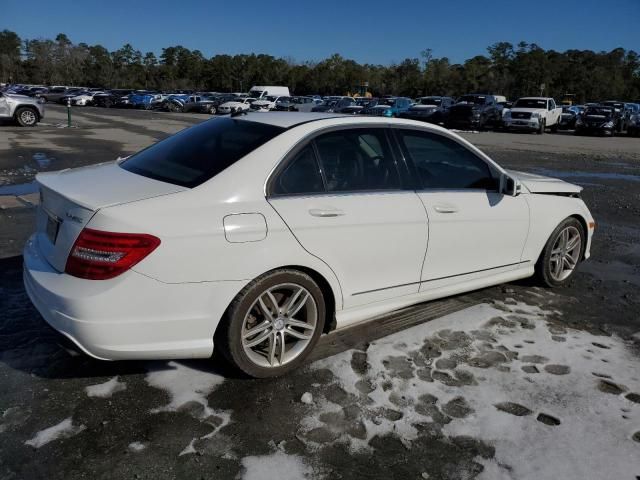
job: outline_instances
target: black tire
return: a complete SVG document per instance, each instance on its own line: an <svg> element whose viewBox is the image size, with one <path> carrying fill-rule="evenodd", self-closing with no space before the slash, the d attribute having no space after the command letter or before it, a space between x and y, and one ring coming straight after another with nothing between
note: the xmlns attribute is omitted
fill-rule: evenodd
<svg viewBox="0 0 640 480"><path fill-rule="evenodd" d="M325 300L321 289L311 277L305 273L291 269L278 269L260 276L248 284L235 298L227 309L214 337L215 346L233 366L248 376L256 378L264 378L281 376L299 367L306 359L317 343L324 328L326 313ZM242 343L242 335L245 319L256 302L268 289L283 284L291 284L303 287L313 299L317 317L314 331L303 351L290 361L280 366L265 367L258 364L249 357Z"/></svg>
<svg viewBox="0 0 640 480"><path fill-rule="evenodd" d="M19 125L23 127L32 127L36 126L39 120L39 115L36 109L29 107L21 107L16 110L15 114L15 118Z"/></svg>
<svg viewBox="0 0 640 480"><path fill-rule="evenodd" d="M541 135L545 133L546 123L544 119L542 119L540 123L540 126L537 132L540 136Z"/></svg>
<svg viewBox="0 0 640 480"><path fill-rule="evenodd" d="M212 105L208 107L208 113L211 115L215 115L217 110L216 111L216 107Z"/></svg>
<svg viewBox="0 0 640 480"><path fill-rule="evenodd" d="M39 98L43 99L43 102L46 103L48 102L48 100L46 96L42 96L42 94Z"/></svg>
<svg viewBox="0 0 640 480"><path fill-rule="evenodd" d="M548 287L559 287L567 284L574 275L579 263L583 258L584 253L586 246L586 233L582 224L579 220L574 217L569 217L559 224L550 236L545 246L540 255L535 267L536 277L541 284ZM579 232L581 241L579 253L575 267L566 277L561 280L554 278L551 271L551 258L553 249L561 233L569 227L573 227Z"/></svg>

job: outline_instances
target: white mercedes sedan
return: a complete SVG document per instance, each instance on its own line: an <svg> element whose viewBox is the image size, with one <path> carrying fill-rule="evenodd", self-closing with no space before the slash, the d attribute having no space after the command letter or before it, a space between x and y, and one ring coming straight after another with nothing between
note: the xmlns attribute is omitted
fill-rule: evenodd
<svg viewBox="0 0 640 480"><path fill-rule="evenodd" d="M323 333L344 328L413 304L535 275L545 286L559 286L570 280L579 262L588 258L595 222L580 196L581 187L555 179L505 170L463 138L440 127L403 119L342 116L329 114L276 112L267 114L247 113L213 119L178 133L121 161L37 175L41 196L36 230L24 250L24 282L30 299L48 323L88 354L101 360L211 357L215 347L242 372L255 377L278 376L301 365Z"/></svg>

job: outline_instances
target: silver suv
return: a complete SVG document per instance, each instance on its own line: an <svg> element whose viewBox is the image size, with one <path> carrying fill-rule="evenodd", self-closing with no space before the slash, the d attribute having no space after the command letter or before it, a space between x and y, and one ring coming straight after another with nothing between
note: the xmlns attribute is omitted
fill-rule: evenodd
<svg viewBox="0 0 640 480"><path fill-rule="evenodd" d="M37 98L28 97L23 95L18 95L5 92L0 92L0 119L11 118L15 119L20 126L29 127L33 127L43 118L45 113L44 100Z"/></svg>

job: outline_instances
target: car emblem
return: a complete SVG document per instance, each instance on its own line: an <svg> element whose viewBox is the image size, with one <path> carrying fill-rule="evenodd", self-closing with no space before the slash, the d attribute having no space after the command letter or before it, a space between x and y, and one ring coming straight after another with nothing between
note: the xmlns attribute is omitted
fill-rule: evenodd
<svg viewBox="0 0 640 480"><path fill-rule="evenodd" d="M65 214L66 218L77 223L83 224L83 219L80 217L74 215L68 211Z"/></svg>

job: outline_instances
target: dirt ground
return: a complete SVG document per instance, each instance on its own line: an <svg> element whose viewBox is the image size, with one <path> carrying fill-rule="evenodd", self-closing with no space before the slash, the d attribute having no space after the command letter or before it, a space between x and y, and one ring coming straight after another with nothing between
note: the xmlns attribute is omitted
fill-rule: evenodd
<svg viewBox="0 0 640 480"><path fill-rule="evenodd" d="M228 370L219 359L184 362L100 362L64 351L28 300L21 283L21 247L33 227L35 197L29 184L38 171L55 170L110 160L125 155L209 116L84 108L73 109L74 128L60 128L66 120L65 109L53 106L40 126L31 130L0 124L0 479L228 479L390 479L639 479L640 471L640 138L586 138L565 134L528 135L486 132L462 134L507 168L556 176L584 186L583 196L598 224L591 254L568 287L549 291L527 280L409 308L374 323L325 336L307 367L284 378L251 381Z"/></svg>

